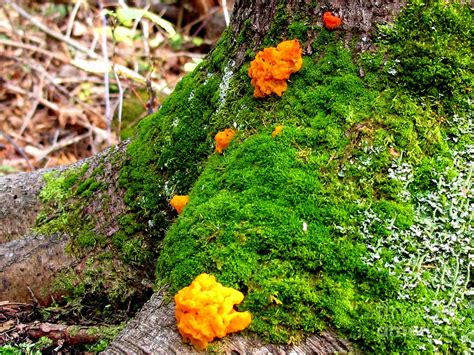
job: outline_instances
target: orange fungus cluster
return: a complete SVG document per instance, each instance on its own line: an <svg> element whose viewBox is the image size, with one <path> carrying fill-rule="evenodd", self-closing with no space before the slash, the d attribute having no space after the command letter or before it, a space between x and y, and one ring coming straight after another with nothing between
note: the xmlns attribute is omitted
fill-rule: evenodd
<svg viewBox="0 0 474 355"><path fill-rule="evenodd" d="M214 138L214 139L216 143L216 149L215 147L216 152L221 153L222 153L223 150L227 148L234 137L235 133L235 131L231 129L226 129L223 131L218 132Z"/></svg>
<svg viewBox="0 0 474 355"><path fill-rule="evenodd" d="M281 42L276 48L272 47L266 48L262 51L258 52L255 59L250 64L248 75L252 78L251 83L254 88L254 97L259 98L275 93L279 96L287 89L287 85L286 81L292 73L299 71L302 66L302 49L297 39Z"/></svg>
<svg viewBox="0 0 474 355"><path fill-rule="evenodd" d="M272 135L273 139L274 138L282 133L283 129L283 126L281 125L277 125L279 126L276 126L271 135Z"/></svg>
<svg viewBox="0 0 474 355"><path fill-rule="evenodd" d="M326 29L331 31L336 29L339 28L342 22L341 18L338 17L334 15L329 11L328 11L323 14L323 24Z"/></svg>
<svg viewBox="0 0 474 355"><path fill-rule="evenodd" d="M249 312L238 312L234 310L234 305L241 303L244 297L242 293L234 289L225 287L222 284L218 283L213 275L205 274L198 275L190 286L184 288L177 293L175 297L177 326L180 333L185 340L191 342L197 349L205 349L209 342L213 341L216 337L221 338L229 333L241 331L247 327L251 321L251 316Z"/></svg>
<svg viewBox="0 0 474 355"><path fill-rule="evenodd" d="M170 205L180 214L189 201L189 197L186 195L175 195L170 201Z"/></svg>

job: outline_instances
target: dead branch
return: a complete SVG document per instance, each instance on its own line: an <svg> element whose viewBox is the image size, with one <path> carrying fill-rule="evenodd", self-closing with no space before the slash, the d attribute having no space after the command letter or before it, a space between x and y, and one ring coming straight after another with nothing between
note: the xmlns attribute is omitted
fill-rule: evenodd
<svg viewBox="0 0 474 355"><path fill-rule="evenodd" d="M28 336L34 339L38 339L44 336L52 340L56 343L62 342L66 345L93 344L99 339L98 335L93 333L91 330L96 328L80 326L72 326L60 324L44 323L33 323L31 324L22 324L15 327L20 331L26 332Z"/></svg>

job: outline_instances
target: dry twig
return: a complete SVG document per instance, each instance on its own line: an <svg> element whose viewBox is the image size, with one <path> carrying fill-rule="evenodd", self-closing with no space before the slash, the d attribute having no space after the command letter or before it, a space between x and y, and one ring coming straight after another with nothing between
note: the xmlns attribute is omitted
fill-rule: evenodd
<svg viewBox="0 0 474 355"><path fill-rule="evenodd" d="M35 169L31 163L30 162L27 156L24 152L16 143L10 136L6 134L2 131L0 131L0 135L2 135L15 149L26 162L28 166L32 171L35 170Z"/></svg>

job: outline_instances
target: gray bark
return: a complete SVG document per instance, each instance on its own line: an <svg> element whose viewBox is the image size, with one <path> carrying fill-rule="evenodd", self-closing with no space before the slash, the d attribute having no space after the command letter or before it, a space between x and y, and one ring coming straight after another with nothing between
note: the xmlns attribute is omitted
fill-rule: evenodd
<svg viewBox="0 0 474 355"><path fill-rule="evenodd" d="M200 352L190 345L184 343L176 328L173 302L164 302L165 291L161 291L154 294L137 315L118 336L103 354L178 354L205 353L204 351ZM237 334L231 335L213 343L213 351L218 353L233 354L312 354L346 353L352 350L349 342L329 332L312 335L297 345L278 346L264 343L261 339L251 335L242 336Z"/></svg>
<svg viewBox="0 0 474 355"><path fill-rule="evenodd" d="M126 212L127 208L122 200L123 192L118 185L118 176L127 144L126 141L120 145L109 149L93 157L76 163L70 166L0 177L0 301L7 300L13 302L38 302L43 305L50 303L52 294L50 285L56 275L62 270L73 267L81 262L82 258L77 255L68 254L65 247L73 236L66 232L49 235L40 235L33 230L38 211L43 207L38 195L44 185L43 175L47 172L55 171L63 171L80 167L84 163L89 163L89 169L84 178L96 167L101 166L104 172L102 179L107 188L91 197L82 208L85 213L94 217L96 225L95 230L102 235L109 236L118 230L117 217ZM103 209L104 194L109 198L107 210Z"/></svg>
<svg viewBox="0 0 474 355"><path fill-rule="evenodd" d="M37 197L44 183L42 178L43 172L37 171L38 172L16 174L14 175L0 176L0 244L23 236L34 223L37 214L41 206L40 202Z"/></svg>
<svg viewBox="0 0 474 355"><path fill-rule="evenodd" d="M42 305L48 304L50 295L49 292L44 292L43 287L50 284L56 273L65 268L73 266L75 262L75 258L65 253L65 247L69 238L65 235L56 234L52 236L33 235L9 242L0 246L0 293L2 296L0 301L9 300L25 302L29 302L32 300Z"/></svg>

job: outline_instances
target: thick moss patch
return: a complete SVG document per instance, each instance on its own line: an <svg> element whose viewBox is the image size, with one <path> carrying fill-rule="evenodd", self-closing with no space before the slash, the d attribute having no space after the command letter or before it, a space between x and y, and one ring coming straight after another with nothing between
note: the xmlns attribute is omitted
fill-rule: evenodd
<svg viewBox="0 0 474 355"><path fill-rule="evenodd" d="M324 328L327 320L336 319L343 323L358 317L353 305L358 296L360 286L365 289L365 298L393 298L394 282L386 272L372 270L360 260L367 248L352 238L342 237L336 227L347 226L351 212L357 210L356 195L341 184L328 181L323 177L329 158L321 159L311 149L318 149L315 140L318 130L286 127L281 136L272 139L270 130L247 139L224 157L214 156L196 184L185 212L168 233L158 264L159 276L170 274L166 279L174 286L173 292L190 282L194 275L204 271L216 274L223 283L246 291L247 297L242 308L253 310L255 317L250 329L263 335L269 340L279 342L295 341L303 332L315 332Z"/></svg>
<svg viewBox="0 0 474 355"><path fill-rule="evenodd" d="M71 315L102 323L116 324L122 322L139 309L140 305L149 297L151 290L147 283L147 277L142 268L150 268L154 259L149 246L136 234L132 240L133 223L121 233L128 232L127 238L122 238L120 243L115 242L121 237L118 232L111 238L107 236L106 231L110 224L104 222L105 218L98 214L107 213L110 203L110 198L105 191L107 179L104 168L105 160L114 158L112 153L98 161L93 169L88 163L62 171L52 171L44 174L45 185L39 196L42 202L42 208L37 217L35 231L41 235L64 234L70 238L65 250L82 263L73 268L62 272L57 275L51 285L45 285L45 292L49 295L54 292L59 312L58 317L71 317Z"/></svg>

